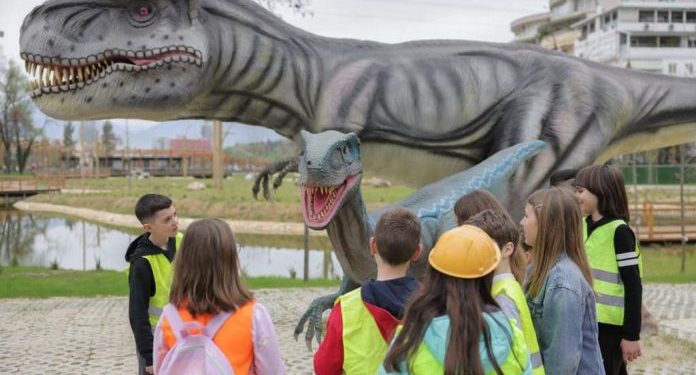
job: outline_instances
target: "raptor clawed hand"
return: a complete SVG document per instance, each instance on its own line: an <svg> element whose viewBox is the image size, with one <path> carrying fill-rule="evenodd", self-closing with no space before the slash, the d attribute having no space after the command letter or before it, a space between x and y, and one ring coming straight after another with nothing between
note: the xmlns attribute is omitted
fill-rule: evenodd
<svg viewBox="0 0 696 375"><path fill-rule="evenodd" d="M263 189L263 196L265 200L270 200L270 196L269 181L272 176L276 175L273 181L273 190L275 191L281 186L283 178L289 173L298 171L298 163L297 156L289 159L278 161L271 164L266 167L256 175L252 189L252 192L255 199L258 199L258 194L262 187Z"/></svg>

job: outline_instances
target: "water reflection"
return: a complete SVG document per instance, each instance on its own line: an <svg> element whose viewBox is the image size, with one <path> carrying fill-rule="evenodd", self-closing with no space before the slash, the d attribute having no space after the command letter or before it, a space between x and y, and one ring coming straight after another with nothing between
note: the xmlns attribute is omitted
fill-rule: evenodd
<svg viewBox="0 0 696 375"><path fill-rule="evenodd" d="M132 233L80 220L43 214L28 213L14 210L0 210L0 262L3 266L16 265L47 267L56 266L61 269L92 270L98 268L121 271L125 266L124 253L129 243L137 236L137 232ZM300 279L303 274L303 251L299 249L252 246L253 241L246 235L240 256L243 270L248 276L273 276L290 277L294 275ZM320 250L310 250L309 263L309 278L339 278L342 274L339 265L333 253Z"/></svg>

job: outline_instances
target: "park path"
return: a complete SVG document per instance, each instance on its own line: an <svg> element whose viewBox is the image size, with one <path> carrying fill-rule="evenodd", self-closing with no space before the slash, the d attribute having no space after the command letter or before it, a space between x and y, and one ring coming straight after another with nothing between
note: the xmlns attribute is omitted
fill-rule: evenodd
<svg viewBox="0 0 696 375"><path fill-rule="evenodd" d="M136 367L134 344L127 317L127 298L123 297L91 298L8 299L0 301L0 374L133 374ZM630 368L632 374L696 374L696 288L696 284L647 284L644 289L644 301L660 321L660 332L659 336L643 337L644 356ZM295 322L313 298L330 293L332 289L322 288L306 288L302 289L272 289L260 290L255 293L258 300L267 306L274 321L279 337L281 349L289 374L312 374L312 355L306 348L303 342L295 342L292 336Z"/></svg>
<svg viewBox="0 0 696 375"><path fill-rule="evenodd" d="M110 212L91 209L43 203L21 201L14 204L14 207L22 211L43 212L74 216L86 220L114 226L139 229L142 229L142 224L138 222L134 215L119 214ZM235 233L252 234L300 235L304 235L304 227L303 223L283 222L257 221L231 220L225 221L234 229ZM179 217L179 225L181 230L185 230L188 225L196 219ZM309 231L310 236L327 236L325 231L313 231Z"/></svg>

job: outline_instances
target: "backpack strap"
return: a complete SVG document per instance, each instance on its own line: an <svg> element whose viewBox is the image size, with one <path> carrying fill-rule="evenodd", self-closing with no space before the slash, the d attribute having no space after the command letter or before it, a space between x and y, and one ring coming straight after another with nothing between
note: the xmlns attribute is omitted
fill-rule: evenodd
<svg viewBox="0 0 696 375"><path fill-rule="evenodd" d="M177 309L171 304L167 304L164 308L163 313L166 317L169 324L177 340L177 341L190 335L190 329L195 328L202 330L203 328L200 323L196 321L190 322L183 322L179 313Z"/></svg>
<svg viewBox="0 0 696 375"><path fill-rule="evenodd" d="M216 334L222 326L229 318L232 314L229 312L222 311L214 316L206 325L203 330L203 334L207 336L212 339Z"/></svg>

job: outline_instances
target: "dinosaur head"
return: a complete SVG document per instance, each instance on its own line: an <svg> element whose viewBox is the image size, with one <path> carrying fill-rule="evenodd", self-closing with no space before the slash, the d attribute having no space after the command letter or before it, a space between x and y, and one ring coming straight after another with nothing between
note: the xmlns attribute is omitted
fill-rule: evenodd
<svg viewBox="0 0 696 375"><path fill-rule="evenodd" d="M42 111L53 117L63 119L138 118L157 120L172 118L167 115L190 101L203 89L200 77L207 50L206 37L198 17L198 0L50 0L32 11L25 19L21 29L20 42L21 55L28 73L33 76L31 96Z"/></svg>
<svg viewBox="0 0 696 375"><path fill-rule="evenodd" d="M312 134L302 130L302 136L304 143L304 151L300 158L299 169L304 218L308 227L317 230L324 229L334 217L339 209L358 192L362 176L362 167L359 148L360 142L356 134L352 133L345 134L335 131L328 131L317 134Z"/></svg>

